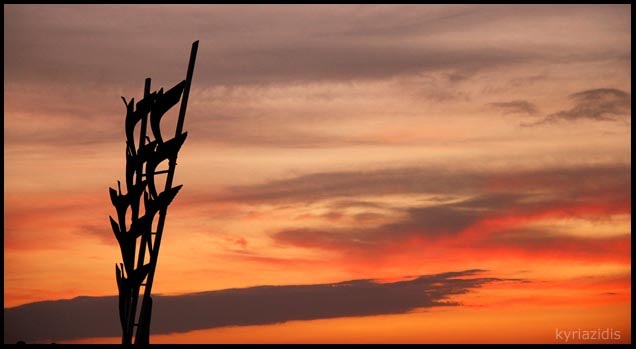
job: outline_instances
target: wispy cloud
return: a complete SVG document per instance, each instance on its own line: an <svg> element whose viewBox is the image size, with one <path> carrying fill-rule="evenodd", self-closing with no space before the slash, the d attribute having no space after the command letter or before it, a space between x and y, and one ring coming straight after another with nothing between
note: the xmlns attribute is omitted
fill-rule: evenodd
<svg viewBox="0 0 636 349"><path fill-rule="evenodd" d="M528 101L524 100L513 100L515 101L502 102L490 103L489 106L493 107L501 111L504 115L511 114L517 114L534 115L538 113L538 108L532 103Z"/></svg>
<svg viewBox="0 0 636 349"><path fill-rule="evenodd" d="M613 6L555 8L551 6L526 6L522 8L490 5L431 6L268 6L147 6L90 5L81 7L61 6L42 8L35 6L8 6L5 32L13 33L6 39L5 76L23 81L41 80L75 82L98 81L102 84L129 84L160 72L172 80L178 80L183 73L182 56L188 50L181 43L198 39L212 44L201 48L199 61L207 63L198 67L197 83L225 85L275 83L299 81L376 79L405 74L443 70L487 70L531 60L561 60L563 56L555 53L552 47L572 36L568 33L546 37L544 42L530 47L514 37L496 36L503 30L519 30L519 25L536 23L548 16L570 16L576 32L590 32L589 20L602 23L604 18L590 18L588 14L601 12L620 18L621 22L628 17L623 7ZM623 56L629 53L629 48L593 50L583 44L569 42L566 54L569 60ZM541 22L545 31L558 30L560 22ZM162 47L160 59L146 59L157 54L157 47ZM474 39L478 34L480 39L477 45Z"/></svg>
<svg viewBox="0 0 636 349"><path fill-rule="evenodd" d="M404 194L473 195L486 194L493 191L512 192L546 190L574 196L586 193L603 196L624 194L623 188L630 186L630 166L623 164L587 165L508 171L453 170L438 167L424 168L402 168L361 171L342 171L315 173L253 185L232 187L213 199L220 200L279 203L308 202L330 199L374 195Z"/></svg>
<svg viewBox="0 0 636 349"><path fill-rule="evenodd" d="M300 247L348 253L354 252L359 256L375 256L381 253L387 254L391 247L405 245L417 241L443 249L459 246L475 250L489 250L496 248L510 251L521 250L538 255L557 251L565 258L603 259L624 258L629 239L628 229L618 236L593 235L589 237L575 236L563 232L553 227L526 228L533 223L551 219L609 219L612 215L630 213L630 204L625 202L599 202L596 207L571 201L544 199L538 200L530 195L492 195L475 198L457 203L423 207L410 207L403 210L403 218L371 228L295 228L282 230L272 235L276 242Z"/></svg>
<svg viewBox="0 0 636 349"><path fill-rule="evenodd" d="M615 121L629 117L631 110L631 95L627 92L618 89L608 88L599 88L575 93L569 96L573 104L571 108L563 110L550 114L540 121L521 124L524 126L533 126L556 123L560 121L592 120L595 121Z"/></svg>
<svg viewBox="0 0 636 349"><path fill-rule="evenodd" d="M537 221L549 219L565 219L580 218L593 220L618 214L630 214L631 202L627 189L631 187L629 166L616 164L604 166L581 166L511 172L458 171L448 172L412 168L361 172L345 172L314 174L252 186L236 187L223 200L239 201L249 205L271 204L280 205L292 205L299 203L314 205L326 205L330 209L322 216L337 216L340 222L357 222L347 225L319 224L315 222L308 226L298 225L276 231L271 236L277 243L307 248L345 252L355 252L360 255L375 255L388 252L390 246L409 243L415 239L429 243L440 243L446 247L459 244L468 236L476 241L472 248L488 248L485 240L502 247L503 240L488 237L498 231L517 229ZM546 227L535 238L546 243L533 244L531 249L537 253L550 248L553 235L561 233ZM422 197L446 195L441 199L432 199L419 202L415 199L406 200L398 206L382 199L392 195L418 195ZM571 248L576 256L577 244L587 246L581 237L559 236L557 241L564 246L563 253L568 254ZM596 238L595 243L616 246L613 238L607 241ZM365 226L358 226L359 217L372 217ZM608 249L597 249L598 254L603 258ZM516 248L518 239L513 239L510 246Z"/></svg>

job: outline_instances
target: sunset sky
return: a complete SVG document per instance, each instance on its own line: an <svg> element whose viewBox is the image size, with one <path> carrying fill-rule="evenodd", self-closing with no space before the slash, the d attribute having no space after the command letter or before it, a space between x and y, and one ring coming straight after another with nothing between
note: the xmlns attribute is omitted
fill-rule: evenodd
<svg viewBox="0 0 636 349"><path fill-rule="evenodd" d="M4 282L5 342L120 342L118 333L62 335L22 338L7 329L31 331L7 320L7 309L35 302L117 295L114 265L122 259L107 217L115 214L107 190L125 175L124 98L142 98L145 77L152 77L152 89L169 88L184 79L192 41L200 41L185 126L189 136L179 154L174 183L184 185L168 212L153 292L177 303L206 291L205 304L243 297L293 303L302 315L272 305L241 302L193 325L179 325L192 314L154 310L151 343L317 342L376 343L563 342L554 331L610 329L622 333L618 342L631 342L631 5L4 5ZM360 307L341 308L345 296ZM161 126L173 131L176 114Z"/></svg>

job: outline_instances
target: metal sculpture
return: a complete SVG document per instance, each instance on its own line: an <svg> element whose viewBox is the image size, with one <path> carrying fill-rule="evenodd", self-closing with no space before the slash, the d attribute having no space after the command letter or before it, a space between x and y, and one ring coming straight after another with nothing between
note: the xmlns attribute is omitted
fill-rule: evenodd
<svg viewBox="0 0 636 349"><path fill-rule="evenodd" d="M117 189L109 188L111 201L117 213L117 220L110 217L111 226L120 247L123 263L116 264L116 277L119 294L119 310L122 333L122 344L132 344L134 335L134 344L149 344L152 303L151 291L168 207L183 185L172 187L178 153L187 136L187 132L182 132L199 41L195 41L192 46L186 78L164 93L163 88L158 91L150 92L151 78L146 78L143 98L135 104L133 98L128 102L122 96L126 109L125 129L126 139L126 176L125 181L127 193L122 192L120 180ZM181 101L175 134L173 139L164 140L160 126L160 122L165 113ZM155 183L155 175L167 175L164 192L158 193ZM157 171L157 167L167 159L169 169ZM138 147L135 143L135 128L140 123ZM146 135L149 117L153 141ZM137 303L142 286L144 290L140 310ZM127 224L127 213L130 209L130 224ZM143 215L141 210L143 196Z"/></svg>

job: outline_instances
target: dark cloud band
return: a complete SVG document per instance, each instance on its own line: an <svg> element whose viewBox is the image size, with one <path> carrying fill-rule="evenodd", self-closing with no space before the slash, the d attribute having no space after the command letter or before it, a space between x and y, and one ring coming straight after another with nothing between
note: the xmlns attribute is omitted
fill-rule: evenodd
<svg viewBox="0 0 636 349"><path fill-rule="evenodd" d="M270 324L296 320L306 320L327 318L405 313L417 308L459 305L445 300L448 296L465 293L484 284L504 279L475 277L482 270L467 270L419 277L412 280L389 283L377 283L372 280L355 280L331 284L253 287L242 289L231 289L174 296L154 296L152 329L154 334L163 334L226 326ZM4 310L4 343L13 343L17 341L56 340L91 337L118 336L120 332L117 319L116 297L79 297L69 300L38 302Z"/></svg>

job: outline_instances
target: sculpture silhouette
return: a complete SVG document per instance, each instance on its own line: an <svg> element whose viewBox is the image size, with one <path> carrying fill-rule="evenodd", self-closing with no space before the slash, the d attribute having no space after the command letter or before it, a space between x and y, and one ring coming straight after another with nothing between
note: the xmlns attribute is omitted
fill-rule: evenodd
<svg viewBox="0 0 636 349"><path fill-rule="evenodd" d="M116 264L116 277L119 294L119 310L122 333L122 344L132 344L135 335L134 344L149 344L152 303L151 291L168 207L183 185L172 187L178 153L187 136L187 132L182 132L199 41L195 41L192 46L186 78L165 93L162 87L159 91L150 92L151 78L146 78L143 98L135 104L134 97L128 102L122 97L126 110L125 126L126 142L126 168L125 181L127 193L122 193L120 180L117 189L109 188L111 201L117 213L117 221L109 216L112 229L120 247L123 263ZM181 100L181 104L174 138L164 141L160 127L160 122L163 115ZM155 182L155 176L167 174L164 191L158 194ZM168 170L156 171L157 165L168 159ZM141 122L138 147L135 142L135 127ZM149 114L153 141L146 135ZM138 309L138 300L141 287L145 287L140 309ZM130 223L127 225L126 214L130 208ZM144 211L141 215L140 208L142 194ZM156 219L157 223L155 233L151 230Z"/></svg>

